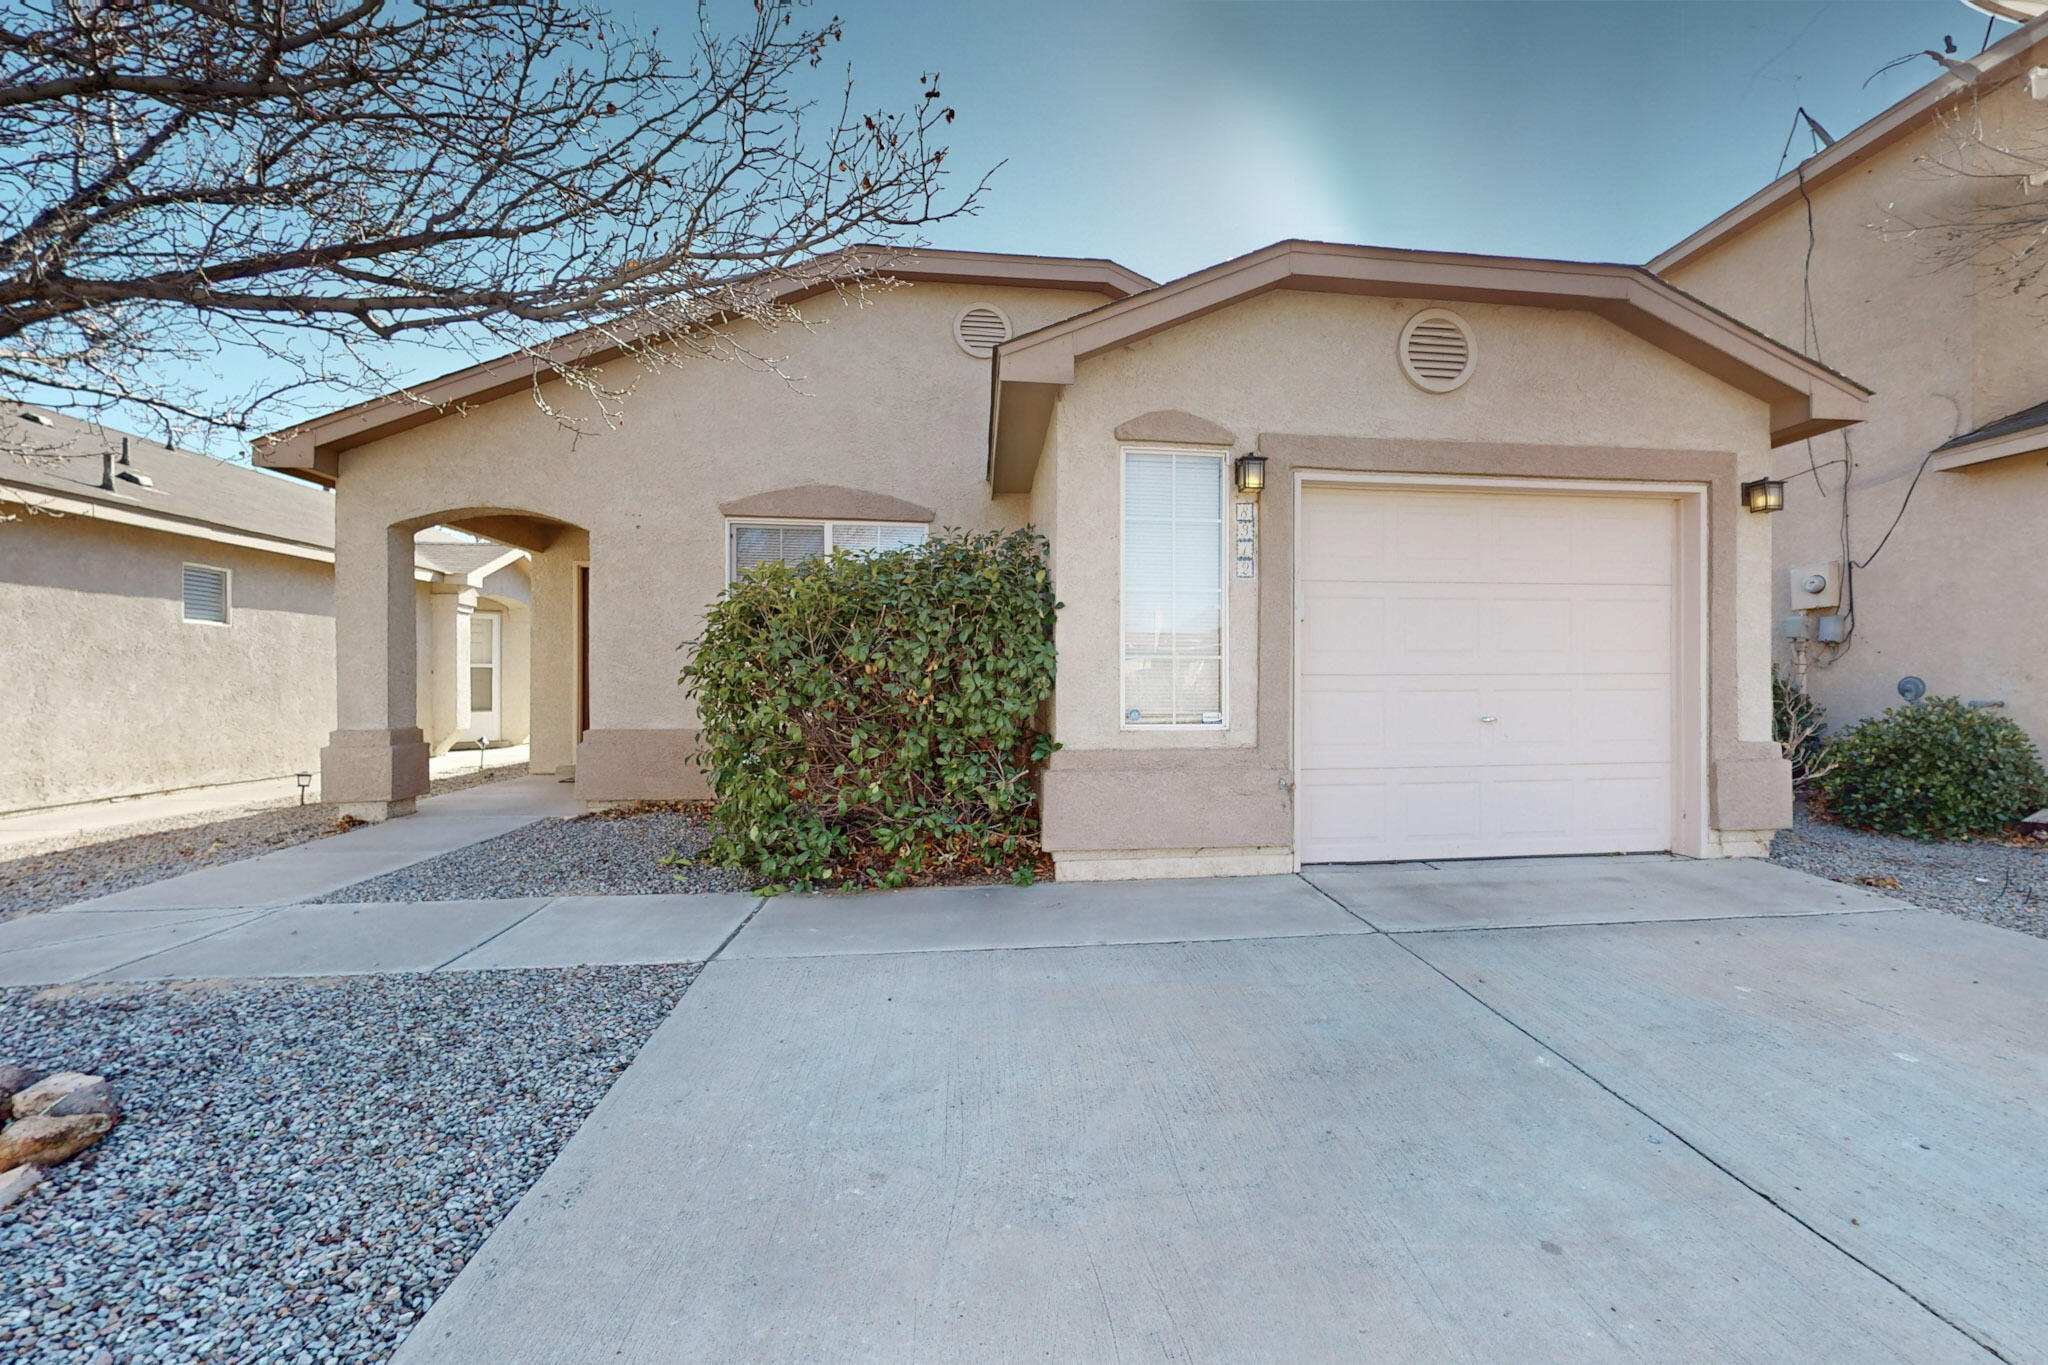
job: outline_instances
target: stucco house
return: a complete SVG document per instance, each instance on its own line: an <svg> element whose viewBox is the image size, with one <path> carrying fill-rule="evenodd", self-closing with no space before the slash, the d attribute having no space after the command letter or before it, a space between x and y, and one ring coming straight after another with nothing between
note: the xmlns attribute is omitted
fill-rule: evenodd
<svg viewBox="0 0 2048 1365"><path fill-rule="evenodd" d="M532 757L594 804L704 794L676 652L733 573L756 560L918 540L936 528L1038 527L1048 538L1061 611L1052 731L1062 745L1042 777L1044 840L1063 878L1270 872L1318 861L1670 849L1697 856L1756 854L1790 817L1789 772L1769 734L1772 518L1745 510L1743 484L1772 472L1773 449L1859 420L1865 389L1634 267L1427 253L1288 241L1160 286L1106 261L924 250L888 266L897 286L859 301L828 289L792 295L807 325L739 338L750 352L781 356L780 373L708 361L643 372L622 358L604 382L635 387L622 425L569 429L535 405L530 358L482 364L426 386L422 397L358 405L262 443L263 463L336 489L338 727L321 755L328 797L369 818L404 813L425 787L408 570L415 531L446 524L532 553Z"/></svg>
<svg viewBox="0 0 2048 1365"><path fill-rule="evenodd" d="M1838 726L1900 703L1901 687L2005 704L2006 712L2048 748L2048 642L2040 606L2048 591L2048 363L2048 299L2038 287L2018 288L2006 269L2018 244L1956 263L1940 224L1968 222L2013 205L2039 204L2048 174L2048 20L2034 19L1975 57L1955 59L1979 75L1943 74L1656 257L1649 267L1685 290L1874 387L1868 419L1856 428L1778 447L1773 472L1787 484L1773 579L1781 662L1804 658L1806 683Z"/></svg>
<svg viewBox="0 0 2048 1365"><path fill-rule="evenodd" d="M25 456L0 458L0 798L1 813L239 783L317 769L319 748L334 725L333 497L317 487L19 404L0 409L0 439ZM512 744L525 738L526 571L522 552L429 529L408 564L420 682L417 707L434 751L480 736Z"/></svg>

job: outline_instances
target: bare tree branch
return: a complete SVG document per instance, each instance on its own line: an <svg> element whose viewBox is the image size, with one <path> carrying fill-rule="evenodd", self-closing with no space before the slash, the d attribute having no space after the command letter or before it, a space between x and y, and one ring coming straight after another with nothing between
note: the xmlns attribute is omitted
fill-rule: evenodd
<svg viewBox="0 0 2048 1365"><path fill-rule="evenodd" d="M612 392L548 344L577 332L655 365L689 354L738 354L705 324L735 317L783 324L789 282L854 286L885 257L842 250L855 244L912 245L919 228L974 209L987 178L949 195L940 132L955 117L930 75L904 110L862 110L847 79L820 116L822 67L842 22L808 22L795 0L759 0L724 27L706 3L677 43L632 33L589 0L0 0L0 383L20 398L86 410L142 405L168 429L240 433L292 419L315 394L324 405L392 384L394 341L417 340L475 355L523 351L594 396ZM235 404L197 402L207 367L242 367L254 355L266 375Z"/></svg>

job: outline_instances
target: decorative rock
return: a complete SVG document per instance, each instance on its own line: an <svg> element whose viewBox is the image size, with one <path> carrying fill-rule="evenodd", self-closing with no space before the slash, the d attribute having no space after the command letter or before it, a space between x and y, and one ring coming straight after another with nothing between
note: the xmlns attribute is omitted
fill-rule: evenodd
<svg viewBox="0 0 2048 1365"><path fill-rule="evenodd" d="M37 1116L17 1120L0 1130L0 1173L25 1164L47 1166L65 1161L90 1147L113 1128L114 1120L105 1114L84 1114L59 1117Z"/></svg>
<svg viewBox="0 0 2048 1365"><path fill-rule="evenodd" d="M2048 808L2044 808L2021 820L2020 824L2023 831L2038 836L2048 836Z"/></svg>
<svg viewBox="0 0 2048 1365"><path fill-rule="evenodd" d="M97 1087L111 1098L111 1092L103 1078L90 1074L66 1071L52 1074L18 1091L12 1098L12 1112L16 1120L46 1114L68 1096ZM87 1110L83 1112L112 1112L101 1110Z"/></svg>
<svg viewBox="0 0 2048 1365"><path fill-rule="evenodd" d="M0 1210L4 1210L25 1195L43 1180L41 1169L33 1165L23 1165L0 1173Z"/></svg>
<svg viewBox="0 0 2048 1365"><path fill-rule="evenodd" d="M122 1115L117 1093L109 1083L101 1079L94 1079L91 1083L80 1086L63 1095L42 1112L48 1117L66 1117L75 1115L100 1114L116 1119Z"/></svg>
<svg viewBox="0 0 2048 1365"><path fill-rule="evenodd" d="M0 1106L6 1106L16 1092L26 1088L35 1081L34 1073L23 1067L11 1065L0 1065Z"/></svg>

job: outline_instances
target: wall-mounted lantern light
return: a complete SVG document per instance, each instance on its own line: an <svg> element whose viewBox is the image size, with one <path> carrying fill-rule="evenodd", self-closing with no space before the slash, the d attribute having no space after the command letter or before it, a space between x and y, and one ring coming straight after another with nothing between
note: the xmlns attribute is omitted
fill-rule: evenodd
<svg viewBox="0 0 2048 1365"><path fill-rule="evenodd" d="M1785 482L1773 479L1761 479L1743 484L1741 490L1744 507L1751 513L1770 513L1782 510L1784 503Z"/></svg>
<svg viewBox="0 0 2048 1365"><path fill-rule="evenodd" d="M1235 480L1237 491L1257 495L1265 487L1267 458L1255 453L1248 453L1235 460Z"/></svg>

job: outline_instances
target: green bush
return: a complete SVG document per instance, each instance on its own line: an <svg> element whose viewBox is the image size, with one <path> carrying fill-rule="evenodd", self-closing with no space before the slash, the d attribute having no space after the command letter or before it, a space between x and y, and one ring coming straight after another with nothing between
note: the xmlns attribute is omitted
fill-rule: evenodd
<svg viewBox="0 0 2048 1365"><path fill-rule="evenodd" d="M780 885L899 884L934 875L998 873L1029 882L1040 855L1034 770L1055 747L1033 722L1054 687L1054 612L1043 539L1029 531L946 536L910 548L875 554L837 554L791 566L770 563L747 573L713 606L679 679L699 706L701 752L715 795L711 857Z"/></svg>
<svg viewBox="0 0 2048 1365"><path fill-rule="evenodd" d="M1925 838L1950 837L1995 829L2022 817L2048 799L2048 777L2027 734L2014 722L1987 709L1973 709L1954 698L1931 698L1894 709L1846 730L1828 746L1835 767L1820 782L1831 812L1848 825Z"/></svg>

